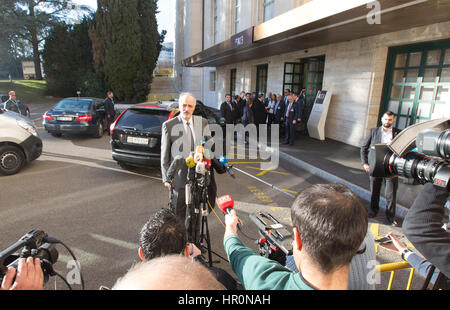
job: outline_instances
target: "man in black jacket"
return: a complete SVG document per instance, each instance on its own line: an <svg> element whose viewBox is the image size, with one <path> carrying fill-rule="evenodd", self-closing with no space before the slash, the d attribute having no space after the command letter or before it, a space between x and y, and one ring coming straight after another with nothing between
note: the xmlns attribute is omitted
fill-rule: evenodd
<svg viewBox="0 0 450 310"><path fill-rule="evenodd" d="M236 105L231 99L231 95L230 94L226 94L225 98L226 100L221 104L220 109L220 115L225 119L225 123L228 124L235 124L236 122L236 116L238 113Z"/></svg>
<svg viewBox="0 0 450 310"><path fill-rule="evenodd" d="M114 122L115 117L114 102L114 98L113 100L114 95L112 91L108 91L107 93L107 97L104 101L105 112L106 116L107 124L107 130L109 136L110 134L110 127L113 122Z"/></svg>
<svg viewBox="0 0 450 310"><path fill-rule="evenodd" d="M374 177L370 176L371 200L370 209L368 214L370 218L376 217L379 209L380 192L383 182L385 186L385 197L387 202L386 211L386 216L389 223L394 226L397 226L397 222L395 221L396 197L398 186L398 177L384 178ZM382 143L390 143L395 136L399 133L399 130L393 127L395 120L395 114L388 110L381 119L382 125L376 128L372 128L366 138L365 138L360 152L361 156L361 160L365 171L369 174L370 168L368 161L368 155L374 145Z"/></svg>

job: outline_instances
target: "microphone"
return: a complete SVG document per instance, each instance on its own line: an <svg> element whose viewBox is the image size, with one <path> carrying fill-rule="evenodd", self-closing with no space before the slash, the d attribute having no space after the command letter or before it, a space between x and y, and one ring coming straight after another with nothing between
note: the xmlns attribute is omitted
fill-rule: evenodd
<svg viewBox="0 0 450 310"><path fill-rule="evenodd" d="M232 166L228 165L228 159L227 161L226 157L222 156L219 158L219 162L224 166L226 170L230 175L233 179L235 179L235 175L233 173L231 169L232 169Z"/></svg>
<svg viewBox="0 0 450 310"><path fill-rule="evenodd" d="M231 214L231 211L234 207L234 199L229 195L225 195L217 198L217 202L218 206L222 211L223 212L227 214ZM239 224L237 224L237 227L240 231L241 229L241 228Z"/></svg>
<svg viewBox="0 0 450 310"><path fill-rule="evenodd" d="M177 155L172 162L169 167L167 171L167 178L169 183L172 183L176 173L181 169L183 164L184 164L184 159L181 155Z"/></svg>
<svg viewBox="0 0 450 310"><path fill-rule="evenodd" d="M217 200L218 207L222 210L222 212L229 214L231 214L231 211L234 207L234 199L229 195L223 195L225 196L218 197Z"/></svg>
<svg viewBox="0 0 450 310"><path fill-rule="evenodd" d="M197 174L204 175L206 174L206 166L205 162L201 161L203 162L199 162L196 164L195 171Z"/></svg>
<svg viewBox="0 0 450 310"><path fill-rule="evenodd" d="M185 162L188 167L191 168L195 167L195 163L194 159L192 155L191 155L187 158L186 158Z"/></svg>
<svg viewBox="0 0 450 310"><path fill-rule="evenodd" d="M203 161L204 164L205 162L205 167L208 169L210 169L212 165L212 163L211 159L207 158L204 158Z"/></svg>
<svg viewBox="0 0 450 310"><path fill-rule="evenodd" d="M204 147L200 145L201 146L197 146L196 149L194 156L194 159L195 163L201 162L203 159L204 151Z"/></svg>

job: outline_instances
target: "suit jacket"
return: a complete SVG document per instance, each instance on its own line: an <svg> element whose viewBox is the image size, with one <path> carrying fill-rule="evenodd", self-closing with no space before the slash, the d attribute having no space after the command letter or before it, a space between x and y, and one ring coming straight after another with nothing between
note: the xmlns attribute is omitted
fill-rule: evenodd
<svg viewBox="0 0 450 310"><path fill-rule="evenodd" d="M304 101L300 98L296 100L295 103L297 105L298 113L298 118L302 119L303 122L302 116L303 117Z"/></svg>
<svg viewBox="0 0 450 310"><path fill-rule="evenodd" d="M108 97L104 100L104 103L105 113L111 115L115 115L115 112L113 100Z"/></svg>
<svg viewBox="0 0 450 310"><path fill-rule="evenodd" d="M232 105L233 109L232 111L231 109L227 102L226 101L222 103L220 107L220 115L225 119L225 123L228 124L234 124L236 120L237 111L237 107L235 103L233 101L229 103Z"/></svg>
<svg viewBox="0 0 450 310"><path fill-rule="evenodd" d="M181 115L180 115L163 123L162 127L161 146L161 170L163 183L168 182L167 171L173 161L175 156L181 155L186 159L189 155L191 150L184 150L182 146L187 144L182 142L186 136L185 133L185 127L182 120ZM211 134L208 127L208 121L200 116L193 115L191 120L194 128L194 140L195 146L200 145L204 137L205 139L206 137L207 145L211 145ZM174 189L177 190L184 188L187 178L188 167L184 164L178 172L174 179Z"/></svg>
<svg viewBox="0 0 450 310"><path fill-rule="evenodd" d="M281 122L281 118L284 118L286 111L286 107L284 102L282 101L281 100L278 104L278 107L276 104L276 109L274 112L274 121L275 123L279 123Z"/></svg>
<svg viewBox="0 0 450 310"><path fill-rule="evenodd" d="M294 120L298 121L297 120L299 117L299 108L298 103L297 105L294 101L290 109L288 117L286 118L287 109L289 108L289 102L286 106L285 112L283 116L287 122L292 123L293 121Z"/></svg>
<svg viewBox="0 0 450 310"><path fill-rule="evenodd" d="M20 109L19 111L18 104L12 99L8 99L4 104L4 108L9 111L15 112L20 114Z"/></svg>
<svg viewBox="0 0 450 310"><path fill-rule="evenodd" d="M382 135L382 126L378 126L380 127L372 128L369 133L364 140L360 150L360 155L362 164L368 164L368 157L370 149L376 144L377 144L381 143ZM399 129L393 127L393 139L400 131Z"/></svg>
<svg viewBox="0 0 450 310"><path fill-rule="evenodd" d="M252 108L254 118L254 122L256 125L261 124L265 124L266 122L267 113L264 104L259 100L257 99L253 101Z"/></svg>
<svg viewBox="0 0 450 310"><path fill-rule="evenodd" d="M253 124L254 123L254 119L253 110L247 105L245 105L243 109L242 122L243 125L246 126L249 124Z"/></svg>

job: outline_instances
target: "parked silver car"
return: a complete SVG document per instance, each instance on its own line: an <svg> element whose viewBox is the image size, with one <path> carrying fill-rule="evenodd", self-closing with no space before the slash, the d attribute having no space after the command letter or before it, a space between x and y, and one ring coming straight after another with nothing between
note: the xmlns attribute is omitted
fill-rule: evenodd
<svg viewBox="0 0 450 310"><path fill-rule="evenodd" d="M26 164L39 157L42 152L42 141L39 136L33 121L28 118L14 112L4 110L0 108L0 174L7 175L11 175L20 171L24 166Z"/></svg>

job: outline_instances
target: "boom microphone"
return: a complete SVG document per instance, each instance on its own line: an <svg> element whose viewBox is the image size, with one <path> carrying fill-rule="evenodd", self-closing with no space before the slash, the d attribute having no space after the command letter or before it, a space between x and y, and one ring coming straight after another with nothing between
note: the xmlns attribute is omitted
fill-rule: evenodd
<svg viewBox="0 0 450 310"><path fill-rule="evenodd" d="M231 168L233 167L229 165L228 166L228 161L226 157L222 156L219 158L219 162L224 166L226 170L230 175L233 179L235 179L235 175L233 173Z"/></svg>
<svg viewBox="0 0 450 310"><path fill-rule="evenodd" d="M181 155L177 155L172 162L169 167L167 171L167 178L169 183L172 183L174 178L176 174L182 167L184 163L185 162L183 157Z"/></svg>

